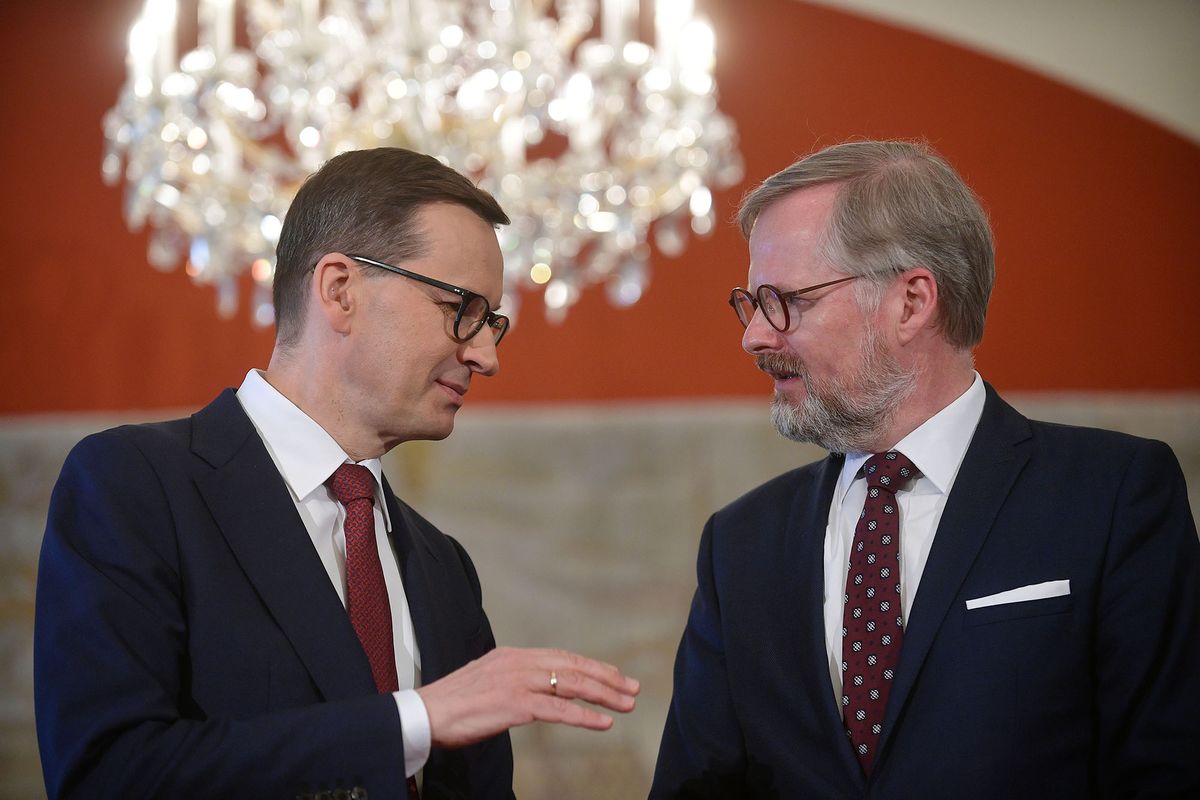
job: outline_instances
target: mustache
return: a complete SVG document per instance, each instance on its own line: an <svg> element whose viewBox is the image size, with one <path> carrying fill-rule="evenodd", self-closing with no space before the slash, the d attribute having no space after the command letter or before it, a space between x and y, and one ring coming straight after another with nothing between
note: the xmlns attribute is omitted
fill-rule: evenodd
<svg viewBox="0 0 1200 800"><path fill-rule="evenodd" d="M755 356L755 362L758 369L765 372L784 373L802 376L806 374L803 365L800 360L782 353L768 353Z"/></svg>

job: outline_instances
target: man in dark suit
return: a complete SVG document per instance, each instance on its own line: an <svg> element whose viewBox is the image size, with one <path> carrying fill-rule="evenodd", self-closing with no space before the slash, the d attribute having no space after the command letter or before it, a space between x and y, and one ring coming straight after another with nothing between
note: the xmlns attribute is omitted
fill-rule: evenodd
<svg viewBox="0 0 1200 800"><path fill-rule="evenodd" d="M650 797L1033 798L1200 796L1200 548L1179 465L1167 445L1130 436L1030 421L1006 404L973 369L972 349L981 339L994 270L991 231L976 198L947 163L923 146L897 142L857 142L820 150L770 178L746 197L738 220L750 243L749 289L734 289L730 302L745 328L743 347L774 380L773 420L784 436L825 446L830 457L777 477L713 514L703 532L698 559L698 586L676 659L674 692Z"/></svg>
<svg viewBox="0 0 1200 800"><path fill-rule="evenodd" d="M496 649L474 568L464 549L393 495L380 470L380 456L402 441L447 437L473 377L493 375L508 319L495 313L502 289L502 261L493 227L509 222L493 198L433 158L391 147L336 156L302 186L282 227L275 280L277 343L266 372L251 370L238 391L228 390L190 419L118 428L84 439L69 456L53 495L39 570L35 634L35 690L39 743L50 797L287 798L512 797L512 757L507 728L540 719L600 730L612 725L609 715L571 701L578 698L619 712L632 709L638 685L613 667L562 651Z"/></svg>

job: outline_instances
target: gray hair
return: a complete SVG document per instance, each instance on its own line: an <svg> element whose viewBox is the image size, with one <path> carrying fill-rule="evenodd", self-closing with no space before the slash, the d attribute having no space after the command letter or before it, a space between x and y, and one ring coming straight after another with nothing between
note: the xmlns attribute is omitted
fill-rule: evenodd
<svg viewBox="0 0 1200 800"><path fill-rule="evenodd" d="M861 141L834 145L811 154L765 180L744 197L738 213L738 224L747 239L763 209L785 196L805 188L828 183L840 184L824 244L825 254L841 271L870 279L868 295L858 295L864 305L879 303L883 286L896 275L915 267L927 267L938 285L939 329L949 344L968 350L982 339L987 306L994 281L994 252L990 225L977 197L948 163L925 144L900 141Z"/></svg>

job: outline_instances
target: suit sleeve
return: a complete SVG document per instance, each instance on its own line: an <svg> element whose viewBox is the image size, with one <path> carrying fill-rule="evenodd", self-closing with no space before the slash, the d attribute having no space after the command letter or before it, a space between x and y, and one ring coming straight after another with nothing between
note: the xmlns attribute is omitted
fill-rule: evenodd
<svg viewBox="0 0 1200 800"><path fill-rule="evenodd" d="M697 588L675 662L673 695L660 747L650 798L735 798L745 796L747 788L743 779L746 761L740 725L734 710L727 669L720 607L714 570L714 536L715 520L709 519L702 535L697 564Z"/></svg>
<svg viewBox="0 0 1200 800"><path fill-rule="evenodd" d="M1180 467L1168 447L1160 442L1144 442L1129 461L1115 505L1097 617L1096 647L1100 793L1113 797L1200 797L1200 600L1200 546Z"/></svg>
<svg viewBox="0 0 1200 800"><path fill-rule="evenodd" d="M172 508L155 472L140 450L117 431L86 438L68 457L52 496L39 567L35 630L35 697L39 744L50 798L159 797L289 798L318 789L361 786L377 797L403 797L404 773L399 718L391 696L377 695L236 719L209 717L189 699L187 618Z"/></svg>

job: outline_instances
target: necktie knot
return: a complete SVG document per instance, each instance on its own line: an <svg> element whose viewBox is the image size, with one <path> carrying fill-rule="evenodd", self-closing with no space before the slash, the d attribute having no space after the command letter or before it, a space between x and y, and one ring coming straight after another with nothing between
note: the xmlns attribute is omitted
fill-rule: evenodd
<svg viewBox="0 0 1200 800"><path fill-rule="evenodd" d="M889 451L871 456L864 464L863 473L867 480L869 488L880 488L892 492L905 488L914 480L921 476L921 472L908 458L898 451Z"/></svg>
<svg viewBox="0 0 1200 800"><path fill-rule="evenodd" d="M341 464L325 483L339 501L345 506L356 500L369 500L373 505L374 499L374 476L368 468L359 465L349 464Z"/></svg>

